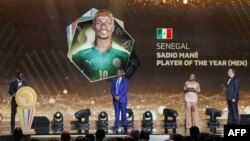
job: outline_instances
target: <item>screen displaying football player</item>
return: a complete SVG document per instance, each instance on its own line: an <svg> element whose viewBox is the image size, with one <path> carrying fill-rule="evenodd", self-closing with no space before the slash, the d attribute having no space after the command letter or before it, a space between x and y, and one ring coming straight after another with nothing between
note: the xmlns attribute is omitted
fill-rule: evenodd
<svg viewBox="0 0 250 141"><path fill-rule="evenodd" d="M73 54L72 55L72 59L73 61L78 67L91 81L95 81L100 80L111 77L115 75L118 69L122 69L125 70L128 63L129 55L130 57L130 52L128 51L118 44L112 41L112 35L114 31L115 27L114 20L112 13L106 10L101 10L96 13L94 18L93 21L93 29L95 33L95 39L93 44L90 44L90 47L78 51Z"/></svg>

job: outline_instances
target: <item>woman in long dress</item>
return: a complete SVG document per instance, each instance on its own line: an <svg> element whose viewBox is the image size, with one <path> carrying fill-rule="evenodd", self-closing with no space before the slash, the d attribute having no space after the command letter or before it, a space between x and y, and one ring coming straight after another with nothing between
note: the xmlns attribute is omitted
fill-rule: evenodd
<svg viewBox="0 0 250 141"><path fill-rule="evenodd" d="M192 128L190 127L195 126L200 127L199 125L198 108L197 104L198 100L198 98L197 94L200 93L200 84L196 81L196 77L195 74L190 74L189 80L187 81L186 82L184 88L185 96L186 114L186 128Z"/></svg>

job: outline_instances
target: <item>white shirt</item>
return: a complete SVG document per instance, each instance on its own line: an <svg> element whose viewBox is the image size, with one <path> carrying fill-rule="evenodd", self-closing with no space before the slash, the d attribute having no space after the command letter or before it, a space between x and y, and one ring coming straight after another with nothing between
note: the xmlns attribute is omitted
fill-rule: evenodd
<svg viewBox="0 0 250 141"><path fill-rule="evenodd" d="M119 78L118 78L116 83L116 87L118 87L121 81L122 77L121 77Z"/></svg>
<svg viewBox="0 0 250 141"><path fill-rule="evenodd" d="M227 84L228 86L232 78L230 77L228 80Z"/></svg>
<svg viewBox="0 0 250 141"><path fill-rule="evenodd" d="M17 78L18 87L22 86L22 80L18 80Z"/></svg>

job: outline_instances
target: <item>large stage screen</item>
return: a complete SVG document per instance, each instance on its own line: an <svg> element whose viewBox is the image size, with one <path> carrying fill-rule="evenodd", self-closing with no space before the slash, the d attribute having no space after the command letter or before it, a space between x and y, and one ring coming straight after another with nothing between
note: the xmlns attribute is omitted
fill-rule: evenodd
<svg viewBox="0 0 250 141"><path fill-rule="evenodd" d="M206 119L205 111L207 107L215 108L223 111L221 119L226 119L228 110L222 84L227 83L227 71L229 67L235 67L240 81L240 91L239 110L240 114L250 113L250 71L249 67L250 55L250 9L249 0L99 0L75 0L45 1L41 0L31 1L20 0L16 1L0 1L0 8L0 80L0 112L6 121L10 121L10 105L11 97L8 93L9 83L16 78L16 71L22 71L27 82L38 93L36 115L43 115L52 119L54 113L58 111L62 112L66 121L75 120L74 115L80 109L91 108L91 120L97 120L100 111L106 111L113 121L114 113L110 90L111 82L115 75L116 70L120 68L124 70L129 81L128 106L135 112L135 120L142 120L142 116L145 111L152 111L154 120L159 120L163 118L162 112L165 107L177 110L179 114L178 121L183 123L185 115L185 105L183 88L191 73L196 74L197 80L200 84L201 91L198 95L198 107L199 115L202 119ZM114 28L112 39L116 54L110 55L108 64L101 56L94 53L87 55L81 50L88 50L95 45L95 33L93 27L93 19L96 12L103 9L110 11L114 18ZM84 57L84 63L80 62L78 57ZM97 62L90 62L94 57Z"/></svg>

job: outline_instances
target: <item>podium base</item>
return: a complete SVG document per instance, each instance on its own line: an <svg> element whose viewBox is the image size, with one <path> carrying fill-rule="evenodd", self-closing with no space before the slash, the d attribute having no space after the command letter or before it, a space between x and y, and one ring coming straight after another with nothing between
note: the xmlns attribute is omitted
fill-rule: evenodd
<svg viewBox="0 0 250 141"><path fill-rule="evenodd" d="M35 134L35 130L34 129L26 128L22 128L23 134Z"/></svg>

